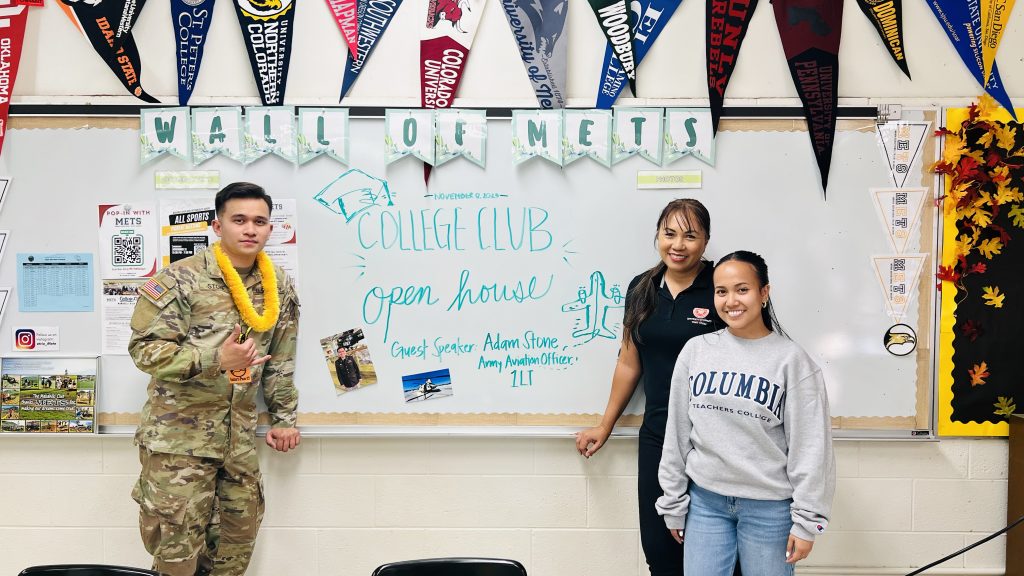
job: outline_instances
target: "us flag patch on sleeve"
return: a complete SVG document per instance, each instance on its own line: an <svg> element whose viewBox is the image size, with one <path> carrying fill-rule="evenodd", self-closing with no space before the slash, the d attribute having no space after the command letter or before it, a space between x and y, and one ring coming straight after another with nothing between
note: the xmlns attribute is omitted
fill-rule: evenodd
<svg viewBox="0 0 1024 576"><path fill-rule="evenodd" d="M158 300L167 293L167 288L160 283L156 278L151 278L139 288L139 291L147 295L154 300Z"/></svg>

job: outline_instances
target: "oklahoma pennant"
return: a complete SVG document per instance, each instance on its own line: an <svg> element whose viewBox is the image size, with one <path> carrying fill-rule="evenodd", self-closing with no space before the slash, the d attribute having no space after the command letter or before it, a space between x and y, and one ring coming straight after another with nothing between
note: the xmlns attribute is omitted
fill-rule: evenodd
<svg viewBox="0 0 1024 576"><path fill-rule="evenodd" d="M706 21L707 19L706 45L708 84L713 134L717 132L717 128L722 111L725 91L736 63L741 44L746 34L750 20L759 0L707 0Z"/></svg>
<svg viewBox="0 0 1024 576"><path fill-rule="evenodd" d="M857 0L858 5L867 18L871 21L894 61L908 78L911 78L906 58L903 36L902 13L902 0Z"/></svg>
<svg viewBox="0 0 1024 576"><path fill-rule="evenodd" d="M17 0L5 0L0 2L0 6L7 5L3 10L3 14L0 18L0 46L6 47L6 50L0 50L0 153L2 153L3 144L7 129L7 121L9 114L10 101L18 71L27 20L28 8Z"/></svg>
<svg viewBox="0 0 1024 576"><path fill-rule="evenodd" d="M282 105L285 93L290 59L290 51L296 0L236 0L234 4L237 16L244 38L253 74L263 105Z"/></svg>

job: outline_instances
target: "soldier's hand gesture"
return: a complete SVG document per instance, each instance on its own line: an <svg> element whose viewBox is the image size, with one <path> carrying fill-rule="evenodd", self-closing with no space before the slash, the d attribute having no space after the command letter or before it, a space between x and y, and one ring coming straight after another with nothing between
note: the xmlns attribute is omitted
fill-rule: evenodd
<svg viewBox="0 0 1024 576"><path fill-rule="evenodd" d="M240 370L252 366L262 364L271 359L270 354L260 357L254 339L247 338L239 342L241 334L241 327L237 323L231 334L222 345L220 351L220 367L221 371L232 370Z"/></svg>

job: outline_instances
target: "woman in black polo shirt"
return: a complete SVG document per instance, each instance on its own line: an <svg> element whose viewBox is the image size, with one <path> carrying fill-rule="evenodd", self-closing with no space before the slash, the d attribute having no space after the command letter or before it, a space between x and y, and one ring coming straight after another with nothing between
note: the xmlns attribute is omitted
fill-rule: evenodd
<svg viewBox="0 0 1024 576"><path fill-rule="evenodd" d="M666 425L671 375L679 352L689 339L722 327L713 304L712 264L702 258L710 236L710 217L706 208L695 199L677 199L666 205L658 219L656 243L661 260L657 265L634 278L627 291L622 345L613 376L610 396L601 424L577 433L576 443L579 453L588 458L602 447L633 394L642 374L646 399L644 418L639 434L638 478L639 522L642 545L652 576L677 576L683 573L683 546L674 541L655 509L655 501L663 494L657 477Z"/></svg>

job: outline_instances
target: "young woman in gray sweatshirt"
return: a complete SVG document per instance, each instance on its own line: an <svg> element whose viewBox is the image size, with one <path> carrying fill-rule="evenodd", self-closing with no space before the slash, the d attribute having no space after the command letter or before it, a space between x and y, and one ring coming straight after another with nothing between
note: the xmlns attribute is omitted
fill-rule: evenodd
<svg viewBox="0 0 1024 576"><path fill-rule="evenodd" d="M737 556L745 576L791 575L795 563L809 555L815 536L826 529L834 492L835 478L828 399L820 369L801 347L782 334L770 305L767 267L761 256L741 250L721 259L714 271L715 308L728 328L689 340L678 357L672 377L667 426L658 480L664 492L656 506L673 538L684 543L685 573L703 576L731 576Z"/></svg>

